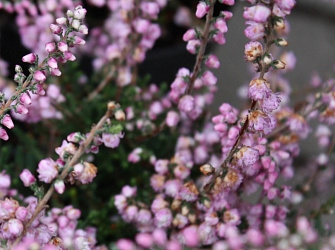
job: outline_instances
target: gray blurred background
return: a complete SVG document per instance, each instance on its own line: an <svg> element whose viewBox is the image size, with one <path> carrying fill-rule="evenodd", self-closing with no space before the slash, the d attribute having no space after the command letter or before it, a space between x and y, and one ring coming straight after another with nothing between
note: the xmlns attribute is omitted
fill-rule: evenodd
<svg viewBox="0 0 335 250"><path fill-rule="evenodd" d="M285 77L289 79L292 85L293 95L298 90L305 87L310 81L311 72L318 71L324 80L327 76L334 75L335 53L335 3L319 0L298 0L296 5L288 19L290 26L290 32L287 38L289 45L284 49L288 51L294 51L297 61L295 70L287 73ZM233 10L234 15L228 24L229 31L226 35L227 42L224 46L216 47L214 52L220 57L221 67L215 73L219 80L218 85L220 90L216 99L215 105L216 107L223 102L228 102L240 106L240 100L237 96L237 89L243 84L249 83L252 77L250 73L247 69L247 65L243 58L244 52L244 46L248 41L243 33L244 29L243 8L250 5L244 1L238 1Z"/></svg>

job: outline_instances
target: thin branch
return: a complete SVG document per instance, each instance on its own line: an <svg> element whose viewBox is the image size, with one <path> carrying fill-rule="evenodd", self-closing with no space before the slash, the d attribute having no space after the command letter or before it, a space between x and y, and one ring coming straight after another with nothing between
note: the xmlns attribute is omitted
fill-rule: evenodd
<svg viewBox="0 0 335 250"><path fill-rule="evenodd" d="M71 169L79 160L94 138L98 130L102 128L108 118L112 115L114 110L112 109L108 109L104 116L101 118L97 124L91 130L88 137L86 139L83 144L81 144L76 152L70 160L66 165L66 167L62 170L61 174L57 177L57 179L64 180L67 176L69 173ZM17 238L13 244L13 246L14 246L20 242L22 238L26 233L29 227L33 222L41 211L45 209L47 207L47 203L50 199L53 194L55 189L53 184L52 184L44 196L39 202L31 218L25 225L25 229L23 233Z"/></svg>
<svg viewBox="0 0 335 250"><path fill-rule="evenodd" d="M195 80L196 80L201 69L201 65L204 58L204 56L206 49L207 44L209 40L211 21L212 23L214 7L215 0L210 0L210 8L208 13L206 17L206 21L204 31L202 37L201 43L199 49L196 59L196 62L194 66L193 71L190 78L189 83L185 92L186 95L191 93L193 89Z"/></svg>

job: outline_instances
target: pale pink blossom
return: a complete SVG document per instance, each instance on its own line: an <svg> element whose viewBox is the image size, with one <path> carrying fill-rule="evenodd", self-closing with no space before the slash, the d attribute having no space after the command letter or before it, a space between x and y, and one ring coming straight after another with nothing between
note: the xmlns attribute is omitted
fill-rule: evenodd
<svg viewBox="0 0 335 250"><path fill-rule="evenodd" d="M23 182L24 186L28 187L32 185L32 184L36 182L36 179L28 169L25 169L21 172L20 177L21 181Z"/></svg>
<svg viewBox="0 0 335 250"><path fill-rule="evenodd" d="M39 174L38 179L39 177L39 180L44 182L46 183L50 183L58 174L58 165L50 158L46 158L48 159L44 159L39 162L37 171Z"/></svg>

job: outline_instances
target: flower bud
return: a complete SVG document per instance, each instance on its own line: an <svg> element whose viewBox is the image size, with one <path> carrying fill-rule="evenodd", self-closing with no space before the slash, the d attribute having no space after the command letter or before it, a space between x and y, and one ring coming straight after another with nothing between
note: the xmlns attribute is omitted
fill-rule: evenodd
<svg viewBox="0 0 335 250"><path fill-rule="evenodd" d="M53 33L56 34L60 34L62 32L62 28L58 25L54 24L50 24L50 28Z"/></svg>
<svg viewBox="0 0 335 250"><path fill-rule="evenodd" d="M285 63L279 60L275 60L273 63L273 67L277 69L284 69L285 67Z"/></svg>
<svg viewBox="0 0 335 250"><path fill-rule="evenodd" d="M71 52L67 51L65 52L64 53L64 58L69 61L75 61L76 59L76 58Z"/></svg>
<svg viewBox="0 0 335 250"><path fill-rule="evenodd" d="M65 190L65 185L63 180L56 180L55 184L54 185L56 192L60 194L63 194Z"/></svg>
<svg viewBox="0 0 335 250"><path fill-rule="evenodd" d="M54 69L58 68L57 60L55 58L51 57L48 61L47 63L50 68Z"/></svg>
<svg viewBox="0 0 335 250"><path fill-rule="evenodd" d="M30 186L37 181L36 180L36 179L28 169L24 169L19 176L25 187L29 187Z"/></svg>
<svg viewBox="0 0 335 250"><path fill-rule="evenodd" d="M3 118L1 122L1 124L5 126L9 129L11 129L15 126L14 125L10 116L11 115L6 114Z"/></svg>
<svg viewBox="0 0 335 250"><path fill-rule="evenodd" d="M67 15L69 17L73 17L73 13L74 14L72 10L67 10L66 16Z"/></svg>
<svg viewBox="0 0 335 250"><path fill-rule="evenodd" d="M58 44L58 48L61 52L65 52L68 51L68 47L67 43L63 42L59 42Z"/></svg>
<svg viewBox="0 0 335 250"><path fill-rule="evenodd" d="M36 71L34 74L34 80L38 82L43 82L47 79L46 78L43 72L41 71Z"/></svg>
<svg viewBox="0 0 335 250"><path fill-rule="evenodd" d="M210 8L210 6L205 3L207 2L202 1L198 3L196 11L196 17L201 18L207 14Z"/></svg>
<svg viewBox="0 0 335 250"><path fill-rule="evenodd" d="M16 108L16 113L25 115L26 114L28 113L28 109L23 105L22 104L18 104Z"/></svg>
<svg viewBox="0 0 335 250"><path fill-rule="evenodd" d="M54 42L48 42L50 43L46 43L45 48L46 52L51 53L55 51L56 50L56 46Z"/></svg>
<svg viewBox="0 0 335 250"><path fill-rule="evenodd" d="M78 31L82 34L87 35L88 34L88 30L87 26L82 24L82 25L79 26Z"/></svg>
<svg viewBox="0 0 335 250"><path fill-rule="evenodd" d="M7 141L9 138L9 137L5 129L1 128L0 129L0 139Z"/></svg>
<svg viewBox="0 0 335 250"><path fill-rule="evenodd" d="M275 23L275 27L277 30L281 30L285 29L285 23L283 18L279 18L281 19L277 19Z"/></svg>
<svg viewBox="0 0 335 250"><path fill-rule="evenodd" d="M119 109L115 112L115 119L119 121L125 120L125 114L123 110Z"/></svg>
<svg viewBox="0 0 335 250"><path fill-rule="evenodd" d="M71 24L71 25L75 30L79 30L80 25L80 21L76 19L74 19Z"/></svg>
<svg viewBox="0 0 335 250"><path fill-rule="evenodd" d="M20 65L16 65L15 68L15 72L18 73L22 73L23 71L21 66Z"/></svg>
<svg viewBox="0 0 335 250"><path fill-rule="evenodd" d="M29 54L28 54L22 57L22 61L27 63L31 63L31 64L35 62L37 58L36 54L32 53L31 53Z"/></svg>
<svg viewBox="0 0 335 250"><path fill-rule="evenodd" d="M262 60L266 65L268 65L272 62L272 58L270 54L266 54Z"/></svg>
<svg viewBox="0 0 335 250"><path fill-rule="evenodd" d="M287 46L288 42L284 39L283 38L279 38L276 42L276 44L279 46L283 46L281 47L286 46Z"/></svg>
<svg viewBox="0 0 335 250"><path fill-rule="evenodd" d="M77 6L73 12L73 17L76 19L80 20L84 19L85 15L86 15L87 11L86 9L79 5L80 6Z"/></svg>
<svg viewBox="0 0 335 250"><path fill-rule="evenodd" d="M32 103L31 98L28 93L23 93L20 97L20 102L25 105L30 105Z"/></svg>
<svg viewBox="0 0 335 250"><path fill-rule="evenodd" d="M61 17L56 19L56 23L60 25L65 25L67 20L65 17Z"/></svg>
<svg viewBox="0 0 335 250"><path fill-rule="evenodd" d="M261 43L256 41L250 41L252 42L248 42L245 46L245 52L244 50L245 55L245 59L248 61L252 61L251 62L255 60L255 59L263 54L263 48Z"/></svg>
<svg viewBox="0 0 335 250"><path fill-rule="evenodd" d="M21 221L17 219L10 219L8 222L8 230L11 235L17 237L15 236L19 236L23 231L24 227Z"/></svg>

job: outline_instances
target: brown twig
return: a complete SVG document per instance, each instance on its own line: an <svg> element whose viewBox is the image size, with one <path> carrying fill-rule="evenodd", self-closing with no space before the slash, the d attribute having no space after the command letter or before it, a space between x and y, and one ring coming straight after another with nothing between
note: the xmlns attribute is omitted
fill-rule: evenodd
<svg viewBox="0 0 335 250"><path fill-rule="evenodd" d="M208 13L206 17L206 21L204 31L202 37L201 43L199 49L196 59L196 62L194 66L193 71L189 80L189 83L185 92L186 95L191 93L193 89L195 80L196 80L201 69L201 65L204 58L204 56L209 38L210 32L210 28L213 17L214 5L215 0L210 0L210 8Z"/></svg>

